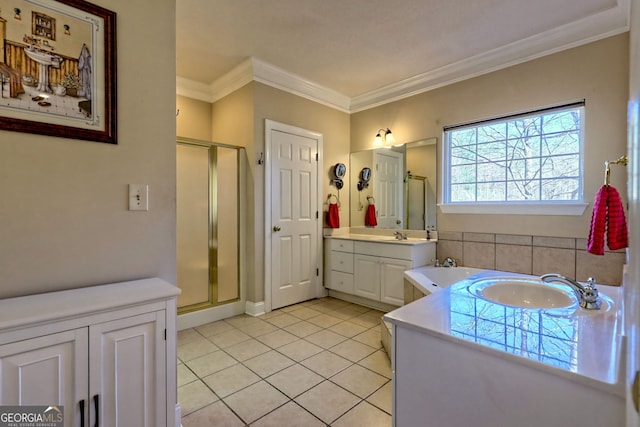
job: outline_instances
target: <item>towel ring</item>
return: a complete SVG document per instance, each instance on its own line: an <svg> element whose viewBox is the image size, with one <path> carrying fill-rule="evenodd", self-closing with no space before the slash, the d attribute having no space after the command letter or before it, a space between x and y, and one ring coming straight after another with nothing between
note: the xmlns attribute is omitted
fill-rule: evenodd
<svg viewBox="0 0 640 427"><path fill-rule="evenodd" d="M375 200L373 196L367 196L367 200L369 204L375 204Z"/></svg>
<svg viewBox="0 0 640 427"><path fill-rule="evenodd" d="M628 166L628 158L625 154L618 159L616 160L611 160L605 161L605 174L604 185L609 186L610 182L610 165L613 164L620 164L624 166Z"/></svg>
<svg viewBox="0 0 640 427"><path fill-rule="evenodd" d="M337 195L330 193L329 194L327 198L327 202L330 204L333 203L332 198L334 198L336 204L340 205L340 201Z"/></svg>

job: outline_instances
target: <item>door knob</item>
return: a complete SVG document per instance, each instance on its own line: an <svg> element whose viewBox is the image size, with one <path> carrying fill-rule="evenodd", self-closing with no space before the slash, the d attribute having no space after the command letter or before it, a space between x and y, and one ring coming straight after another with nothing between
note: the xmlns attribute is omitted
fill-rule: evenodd
<svg viewBox="0 0 640 427"><path fill-rule="evenodd" d="M275 232L279 232L281 229L282 228L278 225L276 225L273 227L273 231Z"/></svg>

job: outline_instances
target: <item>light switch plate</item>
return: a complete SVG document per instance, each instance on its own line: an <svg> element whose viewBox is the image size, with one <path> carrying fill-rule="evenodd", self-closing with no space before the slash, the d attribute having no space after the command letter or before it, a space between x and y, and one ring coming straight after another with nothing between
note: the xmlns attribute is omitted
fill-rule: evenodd
<svg viewBox="0 0 640 427"><path fill-rule="evenodd" d="M147 211L149 210L148 203L148 185L142 184L129 184L129 210L136 210Z"/></svg>

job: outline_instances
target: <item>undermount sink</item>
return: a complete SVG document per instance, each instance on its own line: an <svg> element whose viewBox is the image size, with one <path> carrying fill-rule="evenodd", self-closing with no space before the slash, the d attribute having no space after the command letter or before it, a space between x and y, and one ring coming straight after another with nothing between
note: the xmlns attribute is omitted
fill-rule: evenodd
<svg viewBox="0 0 640 427"><path fill-rule="evenodd" d="M504 305L516 307L537 309L554 308L566 308L579 305L569 287L565 290L563 286L554 284L544 283L537 279L510 277L506 278L490 278L479 280L469 286L469 290L474 294L483 299Z"/></svg>

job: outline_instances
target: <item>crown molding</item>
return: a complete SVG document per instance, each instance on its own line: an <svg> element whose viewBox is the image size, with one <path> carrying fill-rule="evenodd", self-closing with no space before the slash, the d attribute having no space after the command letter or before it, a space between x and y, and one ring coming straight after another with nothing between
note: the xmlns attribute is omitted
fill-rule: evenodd
<svg viewBox="0 0 640 427"><path fill-rule="evenodd" d="M617 6L599 13L565 25L457 62L398 82L352 98L351 109L352 113L368 109L485 74L602 39L628 31L630 24L630 0L619 0Z"/></svg>
<svg viewBox="0 0 640 427"><path fill-rule="evenodd" d="M344 112L350 112L351 98L338 92L323 86L260 60L252 58L254 76L254 80L319 103Z"/></svg>
<svg viewBox="0 0 640 427"><path fill-rule="evenodd" d="M176 78L177 94L212 103L224 97L252 81L256 81L347 113L353 113L365 110L515 65L622 33L628 31L630 26L630 0L618 0L616 6L585 18L481 54L476 55L431 71L420 74L352 98L253 57L247 59L210 85L204 84L180 77Z"/></svg>

